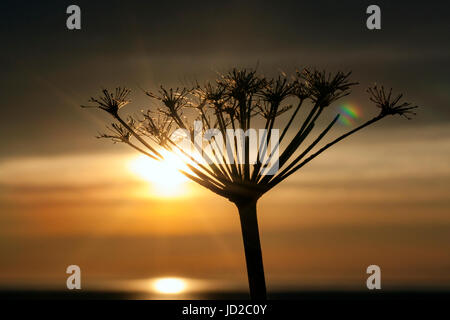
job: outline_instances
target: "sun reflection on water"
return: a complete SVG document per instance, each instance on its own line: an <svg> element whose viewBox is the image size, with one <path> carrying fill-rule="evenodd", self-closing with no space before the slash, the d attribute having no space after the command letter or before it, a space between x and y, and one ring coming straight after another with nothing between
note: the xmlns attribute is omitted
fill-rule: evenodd
<svg viewBox="0 0 450 320"><path fill-rule="evenodd" d="M122 280L99 284L98 288L102 288L101 291L112 292L118 292L123 294L127 299L164 300L208 299L213 297L217 297L217 294L236 293L245 292L246 287L242 287L242 283L232 280L202 279L187 278L176 276L168 275L159 277L142 279Z"/></svg>

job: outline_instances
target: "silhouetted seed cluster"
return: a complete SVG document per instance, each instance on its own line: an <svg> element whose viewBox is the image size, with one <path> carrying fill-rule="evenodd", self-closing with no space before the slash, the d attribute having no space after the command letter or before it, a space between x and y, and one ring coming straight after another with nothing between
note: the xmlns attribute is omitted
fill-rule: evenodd
<svg viewBox="0 0 450 320"><path fill-rule="evenodd" d="M356 82L349 82L349 77L351 72L346 73L338 72L334 75L321 71L314 70L314 71L305 70L298 76L303 79L305 86L311 100L320 107L325 107L337 100L349 94L350 87L357 84Z"/></svg>
<svg viewBox="0 0 450 320"><path fill-rule="evenodd" d="M158 108L158 111L163 114L172 119L179 127L184 128L185 124L183 120L183 116L182 112L184 108L190 106L190 102L188 96L192 90L186 88L178 89L180 88L166 90L163 86L161 86L158 94L154 94L150 92L146 92L147 96L159 100L164 104L164 108Z"/></svg>
<svg viewBox="0 0 450 320"><path fill-rule="evenodd" d="M275 80L266 81L266 85L262 89L259 95L262 99L262 103L257 105L258 113L267 120L268 119L273 119L279 116L289 110L293 105L287 105L280 108L281 102L291 95L293 91L294 87L294 83L289 83L287 79L280 76Z"/></svg>
<svg viewBox="0 0 450 320"><path fill-rule="evenodd" d="M91 106L82 106L87 108L92 107L97 107L109 113L114 116L118 113L119 110L130 102L127 98L131 91L130 89L118 87L116 88L114 93L110 92L106 89L102 89L103 96L101 96L97 99L92 97L88 101L97 105Z"/></svg>
<svg viewBox="0 0 450 320"><path fill-rule="evenodd" d="M417 115L412 110L417 108L419 106L411 106L411 103L403 102L399 103L403 96L403 94L399 94L394 98L392 95L392 87L387 95L383 86L380 88L375 85L374 87L368 88L367 92L370 94L370 100L375 103L377 107L381 109L380 112L380 116L391 115L399 115L403 116L409 120L411 115Z"/></svg>
<svg viewBox="0 0 450 320"><path fill-rule="evenodd" d="M378 115L357 127L319 147L322 140L340 118L338 113L324 129L320 130L308 145L302 148L306 138L311 136L318 120L324 109L337 100L349 94L351 87L358 83L349 81L350 73L338 72L334 74L323 71L305 69L297 72L292 79L288 79L284 74L272 79L258 75L256 70L240 69L233 69L215 81L189 88L166 89L161 86L157 93L147 92L145 94L158 104L155 111L143 111L141 120L129 118L125 122L119 114L119 110L128 103L129 89L117 88L113 94L104 89L102 96L97 99L91 98L92 105L106 111L118 121L108 128L111 133L101 135L100 138L109 138L116 142L123 142L152 158L159 160L163 158L158 150L158 146L170 150L176 149L189 159L188 166L192 172L181 171L191 179L214 192L235 202L243 198L256 199L298 170L327 149L343 139L369 125L389 115L401 115L409 119L416 107L401 101L402 95L392 97L392 88L387 94L383 87L379 88L375 86L368 89L369 97L381 111ZM178 128L186 129L193 133L193 118L189 122L185 112L195 111L195 119L201 121L204 129L217 128L225 138L227 129L249 129L257 116L262 118L265 129L272 130L275 126L276 121L282 114L289 114L280 125L281 133L278 145L290 137L278 159L273 159L273 154L266 150L258 152L268 153L263 155L264 163L258 161L256 164L242 163L225 161L226 154L215 150L212 159L207 155L202 155L204 162L198 160L181 148L173 138L172 133ZM274 160L278 160L279 169L275 175L264 175L263 171L272 165ZM248 142L245 146L245 150L240 150L238 144L234 141L234 154L244 153L248 157ZM308 108L301 120L298 115L301 108ZM266 135L266 142L270 144L270 135ZM306 101L310 102L309 106L304 105Z"/></svg>

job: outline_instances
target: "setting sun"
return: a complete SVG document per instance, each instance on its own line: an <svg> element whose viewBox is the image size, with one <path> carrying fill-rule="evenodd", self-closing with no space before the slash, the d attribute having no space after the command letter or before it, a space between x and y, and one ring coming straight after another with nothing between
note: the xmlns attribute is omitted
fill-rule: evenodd
<svg viewBox="0 0 450 320"><path fill-rule="evenodd" d="M183 279L175 278L161 278L154 281L153 286L154 290L159 293L168 294L176 294L180 293L184 291L186 287L186 283Z"/></svg>
<svg viewBox="0 0 450 320"><path fill-rule="evenodd" d="M185 191L187 182L189 181L178 169L186 169L184 163L176 155L169 152L163 152L164 160L159 162L142 155L132 160L129 166L130 171L139 177L151 183L154 192L160 196L175 196L179 195Z"/></svg>

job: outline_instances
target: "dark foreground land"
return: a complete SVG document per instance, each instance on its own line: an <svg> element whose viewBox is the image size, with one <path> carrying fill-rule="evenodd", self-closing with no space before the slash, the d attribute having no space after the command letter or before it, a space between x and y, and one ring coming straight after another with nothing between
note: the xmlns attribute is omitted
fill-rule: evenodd
<svg viewBox="0 0 450 320"><path fill-rule="evenodd" d="M176 298L185 300L145 300L153 297L140 293L118 292L82 291L75 292L67 291L27 291L5 290L0 292L0 307L3 312L10 312L17 317L43 316L47 319L60 319L64 315L68 314L72 317L99 319L112 318L133 319L137 318L154 319L334 319L343 317L347 319L387 319L392 318L405 319L412 317L423 319L437 319L448 313L448 307L450 303L450 291L434 291L338 292L271 292L267 301L248 301L248 294L244 292L224 293L207 293ZM217 311L213 314L185 314L185 310L200 310L200 308L213 308ZM229 315L232 306L235 312L248 310L251 314L247 313ZM258 306L265 306L263 314L255 314L251 312L262 309Z"/></svg>

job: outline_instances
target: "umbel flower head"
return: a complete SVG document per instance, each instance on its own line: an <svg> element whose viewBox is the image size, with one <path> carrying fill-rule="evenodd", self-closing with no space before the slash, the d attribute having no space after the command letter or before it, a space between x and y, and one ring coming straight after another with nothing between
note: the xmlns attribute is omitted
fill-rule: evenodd
<svg viewBox="0 0 450 320"><path fill-rule="evenodd" d="M406 102L401 102L402 94L393 97L392 89L388 92L376 86L368 89L370 99L381 112L375 117L319 148L319 144L325 140L328 132L337 122L339 115L332 119L328 126L320 131L310 146L303 146L315 135L322 112L335 101L348 95L352 86L358 84L350 80L351 72L341 72L331 73L324 71L304 68L291 81L284 75L273 78L261 76L253 69L233 69L213 82L194 88L161 88L155 93L145 91L146 95L152 99L152 110L144 111L142 120L137 120L137 127L134 122L125 121L119 114L119 110L130 102L127 98L131 90L120 87L112 92L105 89L102 96L88 100L96 104L87 107L97 107L111 114L118 123L109 128L110 132L101 136L117 142L123 142L140 151L146 149L151 157L157 159L163 158L158 149L163 148L170 151L175 148L190 159L189 165L198 168L193 180L234 202L244 194L255 200L305 165L328 148L350 135L375 122L389 115L399 114L409 119L416 107ZM255 121L258 117L259 124L269 131L283 123L279 118L286 113L278 145L280 153L279 160L279 170L272 175L264 175L265 169L271 166L272 153L262 150L256 163L236 163L237 159L250 150L241 150L241 144L235 142L231 153L214 149L213 160L207 155L202 155L204 162L192 158L182 150L171 134L178 129L185 129L192 135L194 129L187 116L200 120L205 129L218 129L224 137L228 129L245 131L254 127ZM235 158L233 163L221 163L230 154ZM299 110L309 108L302 116ZM267 135L265 139L268 145L271 135Z"/></svg>
<svg viewBox="0 0 450 320"><path fill-rule="evenodd" d="M381 109L380 112L380 116L393 115L399 115L403 116L409 120L411 119L411 115L415 115L417 114L411 110L418 108L418 106L413 106L407 102L399 103L404 94L400 94L394 98L392 96L392 87L387 95L383 86L380 88L376 85L372 87L367 89L367 91L370 95L370 100L375 103L376 106Z"/></svg>
<svg viewBox="0 0 450 320"><path fill-rule="evenodd" d="M89 102L96 104L92 106L81 106L87 108L99 108L109 113L114 116L117 116L119 110L131 101L126 99L129 94L130 90L126 88L117 87L114 93L110 92L106 89L102 90L103 95L98 98L90 98Z"/></svg>

